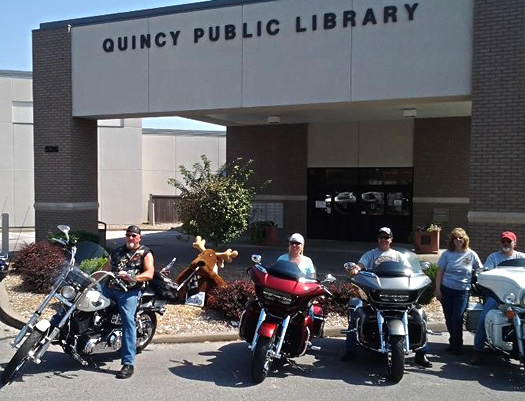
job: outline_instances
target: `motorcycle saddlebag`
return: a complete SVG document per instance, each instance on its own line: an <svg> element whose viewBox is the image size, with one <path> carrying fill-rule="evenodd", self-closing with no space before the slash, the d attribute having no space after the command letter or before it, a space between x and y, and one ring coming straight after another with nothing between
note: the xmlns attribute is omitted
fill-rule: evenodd
<svg viewBox="0 0 525 401"><path fill-rule="evenodd" d="M155 272L153 279L149 281L148 285L151 289L155 291L159 299L170 300L174 301L177 300L177 283L176 283L167 277L163 276L159 272Z"/></svg>
<svg viewBox="0 0 525 401"><path fill-rule="evenodd" d="M253 339L259 318L261 309L258 301L254 300L247 303L246 307L241 316L239 327L239 336L243 339L249 343L251 343Z"/></svg>
<svg viewBox="0 0 525 401"><path fill-rule="evenodd" d="M481 313L483 309L483 305L479 303L475 302L469 302L466 310L464 316L464 325L466 330L471 332L475 332L478 325L479 320Z"/></svg>

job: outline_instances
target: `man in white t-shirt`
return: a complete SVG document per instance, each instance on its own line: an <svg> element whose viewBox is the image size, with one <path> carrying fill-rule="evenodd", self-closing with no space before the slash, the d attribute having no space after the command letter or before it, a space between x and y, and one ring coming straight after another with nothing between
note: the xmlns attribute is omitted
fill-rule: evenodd
<svg viewBox="0 0 525 401"><path fill-rule="evenodd" d="M525 253L519 252L515 250L517 243L517 237L515 233L509 231L501 232L500 239L501 248L500 250L489 255L485 261L484 268L490 270L495 268L504 261L514 259L525 259ZM479 319L474 340L473 354L469 363L473 365L479 365L483 363L483 359L482 355L486 339L485 322L485 317L489 311L498 307L497 301L491 297L487 297L484 303L483 309Z"/></svg>
<svg viewBox="0 0 525 401"><path fill-rule="evenodd" d="M362 270L368 270L372 271L378 265L386 261L403 262L410 268L410 264L406 255L398 251L391 248L393 238L393 234L391 229L387 227L383 227L379 229L377 238L378 240L378 247L363 254L357 264L347 272L352 276L357 274ZM356 336L355 332L349 332L346 338L346 352L341 358L342 361L350 361L356 358ZM423 367L431 367L432 363L426 357L426 348L416 351L415 358L415 363ZM350 320L348 330L350 331L354 329L355 319Z"/></svg>

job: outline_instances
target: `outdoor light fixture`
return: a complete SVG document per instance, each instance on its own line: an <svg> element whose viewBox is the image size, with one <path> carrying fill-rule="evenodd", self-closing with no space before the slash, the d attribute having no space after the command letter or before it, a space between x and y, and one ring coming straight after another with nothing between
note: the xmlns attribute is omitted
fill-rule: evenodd
<svg viewBox="0 0 525 401"><path fill-rule="evenodd" d="M267 123L270 124L278 124L282 121L281 120L280 116L268 116L267 119Z"/></svg>
<svg viewBox="0 0 525 401"><path fill-rule="evenodd" d="M407 108L403 109L403 117L406 118L415 118L417 115L417 110L414 108Z"/></svg>

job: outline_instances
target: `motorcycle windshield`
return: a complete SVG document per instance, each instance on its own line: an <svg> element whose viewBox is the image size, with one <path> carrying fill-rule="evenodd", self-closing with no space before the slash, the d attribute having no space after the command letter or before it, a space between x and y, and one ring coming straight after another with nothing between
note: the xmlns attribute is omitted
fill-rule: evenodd
<svg viewBox="0 0 525 401"><path fill-rule="evenodd" d="M89 241L83 241L76 244L77 250L75 257L75 264L79 265L85 260L93 259L98 258L107 258L109 254L103 247L96 243Z"/></svg>
<svg viewBox="0 0 525 401"><path fill-rule="evenodd" d="M498 268L503 267L525 267L525 259L510 259L502 262L497 266Z"/></svg>
<svg viewBox="0 0 525 401"><path fill-rule="evenodd" d="M305 275L294 262L284 261L280 260L282 261L278 261L267 269L268 274L276 277L298 281L299 279L307 277Z"/></svg>

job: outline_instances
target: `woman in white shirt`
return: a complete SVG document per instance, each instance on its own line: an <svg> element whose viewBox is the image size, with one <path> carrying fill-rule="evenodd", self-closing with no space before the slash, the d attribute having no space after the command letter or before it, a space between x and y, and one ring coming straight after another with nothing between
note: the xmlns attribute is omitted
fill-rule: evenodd
<svg viewBox="0 0 525 401"><path fill-rule="evenodd" d="M282 255L277 259L295 263L299 268L303 272L307 278L316 279L316 272L315 268L311 259L303 254L305 241L303 236L298 233L294 233L289 239L289 250L287 254Z"/></svg>

